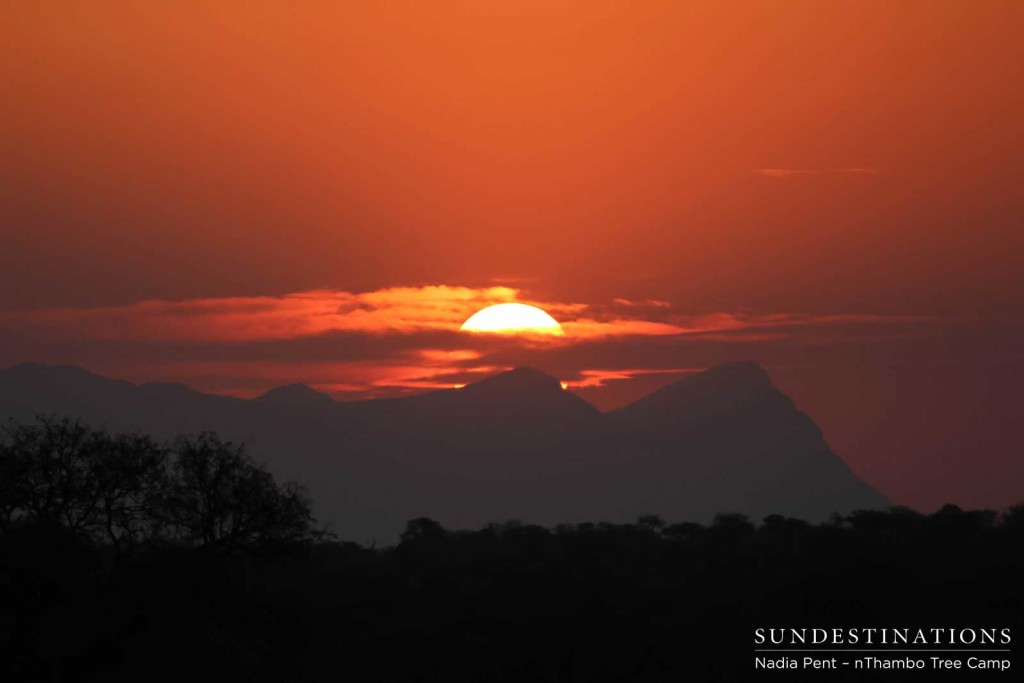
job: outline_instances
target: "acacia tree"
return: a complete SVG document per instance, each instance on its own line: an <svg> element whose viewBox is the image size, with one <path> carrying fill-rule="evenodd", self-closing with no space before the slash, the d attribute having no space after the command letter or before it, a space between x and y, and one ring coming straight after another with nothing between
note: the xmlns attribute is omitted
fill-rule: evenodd
<svg viewBox="0 0 1024 683"><path fill-rule="evenodd" d="M305 490L293 483L281 485L239 445L226 442L213 433L178 438L171 448L162 447L149 437L135 434L110 434L73 420L43 417L33 424L12 424L0 431L0 530L17 525L57 525L98 542L109 543L117 557L147 541L168 540L203 546L242 547L271 542L307 540L325 535L315 527Z"/></svg>
<svg viewBox="0 0 1024 683"><path fill-rule="evenodd" d="M34 424L10 424L3 428L0 440L0 521L6 528L17 523L60 526L87 536L108 541L119 555L127 546L157 535L155 509L165 477L167 453L149 437L131 434L114 435L67 418L40 417Z"/></svg>
<svg viewBox="0 0 1024 683"><path fill-rule="evenodd" d="M164 504L169 479L168 475L169 453L149 436L132 434L120 434L108 437L93 462L98 512L97 525L118 556L145 541L161 539L166 535L167 525L159 512Z"/></svg>
<svg viewBox="0 0 1024 683"><path fill-rule="evenodd" d="M173 449L172 485L167 502L168 522L175 527L179 536L192 543L208 546L244 546L276 541L305 539L315 535L314 523L305 491L294 483L278 485L269 472L246 452L244 445L223 441L214 433L204 433L194 437L178 437Z"/></svg>
<svg viewBox="0 0 1024 683"><path fill-rule="evenodd" d="M102 446L105 435L76 421L44 417L31 425L12 424L5 427L0 442L0 470L4 472L3 504L5 519L8 524L20 521L64 526L76 532L90 528L97 518L97 482L92 465Z"/></svg>

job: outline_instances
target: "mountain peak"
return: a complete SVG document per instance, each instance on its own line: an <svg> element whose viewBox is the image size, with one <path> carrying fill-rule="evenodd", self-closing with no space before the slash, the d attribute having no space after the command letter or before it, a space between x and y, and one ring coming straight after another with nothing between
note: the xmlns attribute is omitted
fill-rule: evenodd
<svg viewBox="0 0 1024 683"><path fill-rule="evenodd" d="M64 391L72 388L76 391L92 390L98 387L116 387L120 389L134 388L135 386L123 380L112 379L98 375L84 368L74 365L31 362L16 365L0 370L0 378L10 386L20 385L29 386L42 386L61 387Z"/></svg>
<svg viewBox="0 0 1024 683"><path fill-rule="evenodd" d="M685 414L706 414L732 411L738 406L773 391L773 384L768 374L758 363L751 361L738 361L716 366L702 372L691 375L666 386L615 412L623 416L654 415L672 419Z"/></svg>
<svg viewBox="0 0 1024 683"><path fill-rule="evenodd" d="M334 401L331 397L314 389L303 383L295 383L271 389L253 400L263 403L277 405L294 405L301 406L315 404L315 405L333 403Z"/></svg>
<svg viewBox="0 0 1024 683"><path fill-rule="evenodd" d="M564 391L559 380L534 368L526 366L520 366L513 369L484 379L467 386L466 389L475 390L498 390L520 392L533 392Z"/></svg>

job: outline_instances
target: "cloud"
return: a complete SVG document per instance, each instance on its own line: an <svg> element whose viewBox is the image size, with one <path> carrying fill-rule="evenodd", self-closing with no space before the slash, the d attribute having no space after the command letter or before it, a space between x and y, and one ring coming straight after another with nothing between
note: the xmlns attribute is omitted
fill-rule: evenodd
<svg viewBox="0 0 1024 683"><path fill-rule="evenodd" d="M664 300L615 298L605 302L585 303L531 298L529 291L505 286L476 288L446 285L396 287L361 293L325 289L272 296L143 301L125 306L0 312L0 365L29 361L75 363L109 376L138 381L181 381L201 390L249 397L281 384L301 381L345 399L403 395L412 392L455 387L517 365L532 365L559 377L573 389L594 393L622 386L629 380L650 387L724 360L750 357L783 344L804 348L853 340L875 343L910 334L920 335L940 322L930 318L860 314L810 314L749 312L681 313ZM471 334L458 331L463 321L482 307L512 301L538 305L558 319L567 333L562 337L537 338Z"/></svg>
<svg viewBox="0 0 1024 683"><path fill-rule="evenodd" d="M706 368L640 368L583 370L579 374L579 378L567 381L566 384L569 389L595 388L605 386L608 382L630 380L642 375L669 375L675 377L700 372Z"/></svg>
<svg viewBox="0 0 1024 683"><path fill-rule="evenodd" d="M456 329L472 313L487 306L516 300L517 290L506 287L473 288L438 285L434 286L389 288L363 293L354 293L338 290L316 290L276 296L238 297L176 301L154 300L116 307L43 310L0 314L0 324L32 327L44 332L75 335L79 338L229 342L292 339L339 332L356 332L368 334L407 333Z"/></svg>
<svg viewBox="0 0 1024 683"><path fill-rule="evenodd" d="M756 169L753 173L772 178L783 178L792 176L807 175L826 175L849 174L875 174L880 173L879 169L867 167L842 167L844 168L822 169L773 168L764 168Z"/></svg>
<svg viewBox="0 0 1024 683"><path fill-rule="evenodd" d="M620 336L657 336L676 335L686 333L685 329L671 323L621 318L617 318L605 321L586 318L581 318L561 323L567 338L579 340Z"/></svg>
<svg viewBox="0 0 1024 683"><path fill-rule="evenodd" d="M633 300L625 298L614 298L613 303L618 306L640 308L671 308L671 302L655 299Z"/></svg>
<svg viewBox="0 0 1024 683"><path fill-rule="evenodd" d="M418 287L396 287L361 293L334 290L316 290L275 296L218 298L175 301L153 300L115 307L83 308L0 313L0 326L32 329L43 336L74 337L79 339L240 343L258 341L298 339L336 333L379 335L455 331L474 313L490 305L517 301L541 307L561 322L571 341L598 337L678 334L687 331L670 323L647 320L580 303L526 299L521 290L505 286L482 288L433 285ZM616 300L612 307L631 308L646 304ZM656 302L655 308L667 308L667 302ZM600 318L586 317L590 313L602 313Z"/></svg>
<svg viewBox="0 0 1024 683"><path fill-rule="evenodd" d="M816 171L801 169L769 168L763 168L755 170L757 174L769 177L778 178L796 175L814 174Z"/></svg>

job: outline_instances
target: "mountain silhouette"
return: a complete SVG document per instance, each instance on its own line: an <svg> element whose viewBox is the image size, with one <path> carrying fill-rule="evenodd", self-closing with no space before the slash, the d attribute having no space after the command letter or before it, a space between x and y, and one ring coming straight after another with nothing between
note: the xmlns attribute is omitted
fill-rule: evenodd
<svg viewBox="0 0 1024 683"><path fill-rule="evenodd" d="M311 406L321 406L336 403L331 397L315 390L302 382L271 389L253 400L263 404L299 408L307 408Z"/></svg>
<svg viewBox="0 0 1024 683"><path fill-rule="evenodd" d="M400 398L341 403L302 384L276 388L252 400L205 394L181 385L160 383L140 385L104 378L77 367L28 364L0 371L0 417L29 420L39 414L65 414L114 430L134 430L164 438L211 429L234 441L245 441L278 478L297 480L309 489L318 518L330 523L341 537L361 541L393 542L408 519L428 516L453 529L512 519L547 525L593 521L628 522L643 514L657 514L670 521L706 521L719 512L739 512L757 519L772 513L819 521L836 512L888 507L886 498L857 478L829 448L817 426L772 384L770 377L755 363L739 361L691 375L623 408L604 414L560 385L557 379L531 368L517 368L460 388Z"/></svg>

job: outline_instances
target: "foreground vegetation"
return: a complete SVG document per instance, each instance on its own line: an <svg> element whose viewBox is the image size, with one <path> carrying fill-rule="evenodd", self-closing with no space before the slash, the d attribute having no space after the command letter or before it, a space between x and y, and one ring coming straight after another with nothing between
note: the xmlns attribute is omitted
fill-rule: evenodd
<svg viewBox="0 0 1024 683"><path fill-rule="evenodd" d="M818 525L773 516L755 524L740 515L721 515L711 525L667 524L653 515L631 524L583 524L550 529L510 522L471 531L449 531L429 518L410 521L397 546L377 549L331 539L317 530L299 487L278 484L240 448L207 434L161 446L144 437L107 434L70 421L48 420L9 428L0 448L0 680L32 680L445 681L722 681L773 678L772 672L752 672L755 627L1009 627L1019 634L1024 623L1024 507L999 513L946 507L930 516L903 509L855 513ZM847 680L903 680L898 673L858 674ZM773 680L792 680L793 672L782 672Z"/></svg>

